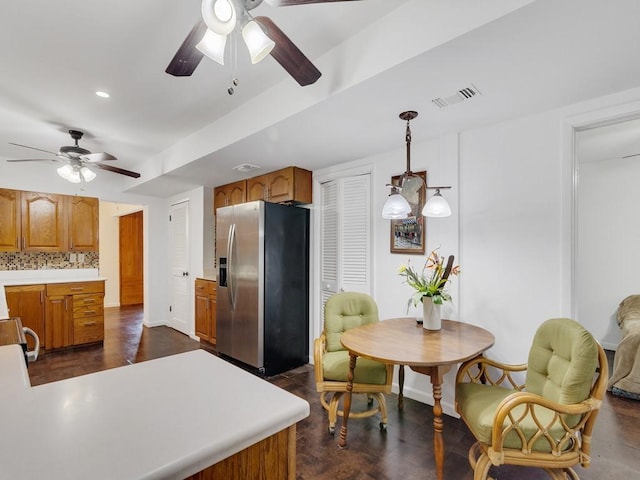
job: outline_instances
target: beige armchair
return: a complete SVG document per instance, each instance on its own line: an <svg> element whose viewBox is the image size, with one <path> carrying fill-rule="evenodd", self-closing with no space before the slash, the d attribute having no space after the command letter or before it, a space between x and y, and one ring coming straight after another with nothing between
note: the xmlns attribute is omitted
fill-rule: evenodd
<svg viewBox="0 0 640 480"><path fill-rule="evenodd" d="M553 480L580 480L572 467L578 464L588 468L591 460L590 449L594 424L605 392L608 375L608 363L603 349L587 330L574 320L558 318L546 321L537 330L530 350L527 364L511 366L479 357L463 364L457 373L456 386L456 409L477 440L469 452L469 460L474 473L474 480L489 479L489 468L506 464L537 467L544 469ZM523 382L517 376L526 374Z"/></svg>
<svg viewBox="0 0 640 480"><path fill-rule="evenodd" d="M324 312L324 328L321 336L314 341L314 359L316 388L319 393L322 405L328 412L330 433L334 434L337 416L343 416L343 411L339 409L339 400L347 390L347 379L349 368L349 353L341 346L340 339L343 332L351 328L378 321L378 310L375 302L369 295L353 292L336 293L326 301ZM350 410L350 418L361 418L381 414L380 429L386 429L387 419L386 401L384 395L390 393L394 366L359 357L355 368L352 394L368 394L367 410L361 411ZM377 407L373 402L375 398Z"/></svg>

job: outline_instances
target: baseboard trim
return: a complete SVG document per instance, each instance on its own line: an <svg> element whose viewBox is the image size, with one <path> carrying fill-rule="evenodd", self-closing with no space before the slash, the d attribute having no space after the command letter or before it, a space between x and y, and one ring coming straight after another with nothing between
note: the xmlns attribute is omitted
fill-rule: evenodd
<svg viewBox="0 0 640 480"><path fill-rule="evenodd" d="M427 404L431 406L435 403L432 394L427 394L414 388L405 386L403 390L404 397L423 403ZM449 401L441 401L441 404L444 414L455 418L459 418L458 414L455 410L455 405ZM392 393L398 394L399 391L397 383L392 383Z"/></svg>

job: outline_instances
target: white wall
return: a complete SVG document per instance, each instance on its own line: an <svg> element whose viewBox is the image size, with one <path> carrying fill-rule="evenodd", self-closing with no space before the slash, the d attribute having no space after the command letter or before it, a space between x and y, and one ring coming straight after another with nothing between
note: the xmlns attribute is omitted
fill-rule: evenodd
<svg viewBox="0 0 640 480"><path fill-rule="evenodd" d="M577 279L578 317L585 324L602 326L602 341L605 348L615 348L622 337L616 321L616 311L619 304L626 296L640 293L640 190L637 185L640 174L640 163L637 157L625 159L610 159L579 164L578 217L578 256L577 261L580 275Z"/></svg>

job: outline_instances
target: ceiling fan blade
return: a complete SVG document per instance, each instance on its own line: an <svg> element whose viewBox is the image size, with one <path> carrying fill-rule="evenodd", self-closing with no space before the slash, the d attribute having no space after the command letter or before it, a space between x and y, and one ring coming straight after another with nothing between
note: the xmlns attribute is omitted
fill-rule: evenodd
<svg viewBox="0 0 640 480"><path fill-rule="evenodd" d="M63 160L59 158L51 158L49 159L11 159L5 160L8 162L59 162Z"/></svg>
<svg viewBox="0 0 640 480"><path fill-rule="evenodd" d="M194 25L191 31L185 39L166 69L165 72L174 76L191 76L194 71L204 56L196 47L196 46L202 38L207 28L205 22L201 20Z"/></svg>
<svg viewBox="0 0 640 480"><path fill-rule="evenodd" d="M358 0L266 0L266 3L273 7L288 6L302 5L306 4L329 3L333 2L356 1L360 1Z"/></svg>
<svg viewBox="0 0 640 480"><path fill-rule="evenodd" d="M80 156L81 159L88 163L95 163L105 161L117 160L117 158L112 155L105 152L98 153L93 153L85 155Z"/></svg>
<svg viewBox="0 0 640 480"><path fill-rule="evenodd" d="M254 19L261 26L268 37L275 42L275 46L269 54L302 86L313 84L320 78L321 73L313 64L284 33L275 24L269 17L259 16Z"/></svg>
<svg viewBox="0 0 640 480"><path fill-rule="evenodd" d="M20 147L27 148L43 152L48 153L54 155L58 155L58 152L52 152L42 149L34 147L24 145L11 142L9 142L9 144Z"/></svg>
<svg viewBox="0 0 640 480"><path fill-rule="evenodd" d="M91 165L104 170L105 170L135 178L139 178L140 174L136 172L131 171L105 164L95 163L97 164Z"/></svg>

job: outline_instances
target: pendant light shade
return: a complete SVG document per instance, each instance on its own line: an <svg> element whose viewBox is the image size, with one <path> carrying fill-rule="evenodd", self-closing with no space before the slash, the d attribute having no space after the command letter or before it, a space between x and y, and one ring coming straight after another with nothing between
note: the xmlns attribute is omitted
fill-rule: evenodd
<svg viewBox="0 0 640 480"><path fill-rule="evenodd" d="M227 37L224 35L219 35L208 28L202 39L196 46L198 50L209 58L215 61L221 65L224 65L224 55Z"/></svg>
<svg viewBox="0 0 640 480"><path fill-rule="evenodd" d="M201 11L203 19L208 28L219 35L226 35L232 32L236 25L236 10L231 0L203 0L201 6Z"/></svg>
<svg viewBox="0 0 640 480"><path fill-rule="evenodd" d="M434 217L438 218L450 216L452 212L450 207L446 199L442 196L440 192L440 188L451 188L449 187L436 187L436 191L434 195L428 200L424 207L422 211L422 215L429 217Z"/></svg>
<svg viewBox="0 0 640 480"><path fill-rule="evenodd" d="M388 197L383 207L382 213L382 217L386 219L403 219L408 217L408 215L411 211L411 207L407 201L400 193L396 186L392 186L390 195Z"/></svg>
<svg viewBox="0 0 640 480"><path fill-rule="evenodd" d="M276 44L264 33L260 27L254 20L251 20L246 23L242 29L242 36L250 54L252 64L256 64L268 55Z"/></svg>

